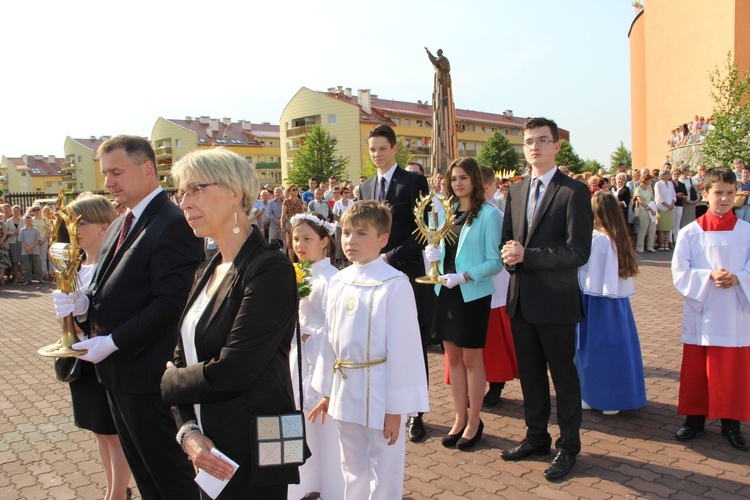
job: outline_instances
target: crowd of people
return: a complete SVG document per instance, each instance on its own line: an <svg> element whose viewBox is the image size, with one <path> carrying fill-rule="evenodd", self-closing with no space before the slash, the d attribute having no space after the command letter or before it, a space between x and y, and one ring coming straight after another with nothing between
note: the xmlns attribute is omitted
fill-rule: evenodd
<svg viewBox="0 0 750 500"><path fill-rule="evenodd" d="M449 235L433 246L419 241L414 212L418 199L431 191L421 164L396 165L396 132L383 124L367 135L368 150L378 173L358 183L310 179L307 188L260 186L254 171L240 156L222 148L192 152L176 163L171 174L180 188L171 201L159 186L153 149L146 139L123 135L105 141L98 152L107 187L125 213L117 218L112 204L102 196L81 195L68 209L81 216L80 245L85 256L76 293L52 293L57 318L76 317L85 370L71 388L76 424L95 433L108 481L107 499L125 498L131 473L143 498L205 498L210 489L221 498L401 498L407 441L422 442L429 409L427 346L438 344L444 349L444 376L451 389L455 418L440 442L446 447L469 451L483 438L482 408L500 404L504 383L520 378L527 431L519 444L501 452L502 460L516 461L552 453L550 375L558 402L556 452L543 474L548 481L561 480L571 472L581 451L580 430L584 409L611 415L647 405L640 342L630 302L639 253L672 249L674 283L687 302L679 412L687 417L675 438L688 441L704 430L705 419L719 418L732 447L750 449L739 424L750 419L749 398L736 398L750 387L750 371L742 360L750 346L750 313L747 309L750 245L719 246L701 233L743 239L750 228L744 218L750 193L750 170L737 163L741 177L728 169L645 169L579 177L554 162L560 145L556 123L537 117L524 125L524 151L531 170L512 179L501 179L471 158L457 158L434 183L434 191L452 199L452 212L439 211L438 225L451 223ZM280 435L269 449L260 416L291 417L297 410L308 419L300 457L285 462ZM715 332L711 327L719 303L733 302L735 323ZM17 221L35 229L16 209L3 226L2 244ZM417 282L436 261L440 278L431 287ZM195 468L214 479L195 485ZM718 362L722 370L706 370Z"/></svg>
<svg viewBox="0 0 750 500"><path fill-rule="evenodd" d="M702 143L710 132L716 127L712 124L713 118L711 116L707 119L702 116L695 115L692 121L688 121L671 130L671 135L668 140L668 144L671 149L678 147Z"/></svg>

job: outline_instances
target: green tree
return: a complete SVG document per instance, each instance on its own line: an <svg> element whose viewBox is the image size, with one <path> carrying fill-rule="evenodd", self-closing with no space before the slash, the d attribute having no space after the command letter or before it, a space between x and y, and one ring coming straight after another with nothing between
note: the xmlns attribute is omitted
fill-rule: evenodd
<svg viewBox="0 0 750 500"><path fill-rule="evenodd" d="M483 146L477 158L478 163L489 168L496 172L503 170L517 171L519 164L519 157L507 138L498 131L494 131Z"/></svg>
<svg viewBox="0 0 750 500"><path fill-rule="evenodd" d="M331 140L330 134L327 129L315 124L304 137L304 143L298 150L293 160L293 166L288 175L287 181L302 186L307 186L309 178L313 177L319 180L327 179L333 176L340 178L346 178L349 161L349 157L336 156L336 149L335 142Z"/></svg>
<svg viewBox="0 0 750 500"><path fill-rule="evenodd" d="M714 104L712 124L716 127L707 134L703 150L706 164L710 166L731 166L731 162L736 158L742 158L748 160L750 149L750 69L741 75L739 68L730 51L727 56L724 68L715 67L714 71L708 75L712 86L711 96Z"/></svg>
<svg viewBox="0 0 750 500"><path fill-rule="evenodd" d="M583 170L584 162L574 150L569 141L562 139L560 141L561 146L559 151L557 152L555 160L557 165L566 165L573 173L579 173Z"/></svg>
<svg viewBox="0 0 750 500"><path fill-rule="evenodd" d="M604 168L604 165L594 159L588 159L582 164L581 172L587 172L598 173L600 168Z"/></svg>
<svg viewBox="0 0 750 500"><path fill-rule="evenodd" d="M615 172L618 164L624 164L627 166L627 170L630 170L632 166L632 158L631 153L628 149L624 147L624 144L621 140L620 143L616 150L610 155L610 171Z"/></svg>
<svg viewBox="0 0 750 500"><path fill-rule="evenodd" d="M396 161L399 166L403 168L413 159L413 155L409 147L405 145L403 137L398 136L397 139L398 150L396 154ZM376 174L377 170L376 166L368 154L363 159L362 175L363 175L369 178Z"/></svg>

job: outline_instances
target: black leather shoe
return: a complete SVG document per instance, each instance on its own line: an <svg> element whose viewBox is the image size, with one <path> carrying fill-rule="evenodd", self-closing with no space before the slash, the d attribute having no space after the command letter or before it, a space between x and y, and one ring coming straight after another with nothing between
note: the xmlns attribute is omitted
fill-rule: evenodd
<svg viewBox="0 0 750 500"><path fill-rule="evenodd" d="M722 431L722 435L727 436L729 442L731 446L737 449L742 451L746 451L750 449L750 445L744 435L740 431L732 430L727 431Z"/></svg>
<svg viewBox="0 0 750 500"><path fill-rule="evenodd" d="M443 446L448 448L455 447L459 440L461 439L462 435L465 430L466 426L456 434L448 434L441 439L441 443Z"/></svg>
<svg viewBox="0 0 750 500"><path fill-rule="evenodd" d="M456 448L463 451L471 448L481 439L483 432L484 426L482 421L480 420L479 426L477 431L472 439L468 439L461 437L457 443Z"/></svg>
<svg viewBox="0 0 750 500"><path fill-rule="evenodd" d="M501 452L501 458L506 461L515 461L524 459L532 455L548 455L551 451L549 445L541 447L536 447L531 444L525 438L520 444L513 448Z"/></svg>
<svg viewBox="0 0 750 500"><path fill-rule="evenodd" d="M699 433L705 430L702 428L696 428L689 425L683 425L677 432L675 436L677 440L682 441L687 441L692 439L696 437Z"/></svg>
<svg viewBox="0 0 750 500"><path fill-rule="evenodd" d="M552 480L561 479L569 473L576 462L576 456L559 450L558 453L544 472L544 477L548 480Z"/></svg>
<svg viewBox="0 0 750 500"><path fill-rule="evenodd" d="M489 407L493 407L499 404L501 395L505 384L503 383L490 383L489 389L483 399L483 405Z"/></svg>
<svg viewBox="0 0 750 500"><path fill-rule="evenodd" d="M416 417L409 417L407 423L407 427L408 437L410 441L415 442L419 441L425 437L426 433L423 421L421 415Z"/></svg>

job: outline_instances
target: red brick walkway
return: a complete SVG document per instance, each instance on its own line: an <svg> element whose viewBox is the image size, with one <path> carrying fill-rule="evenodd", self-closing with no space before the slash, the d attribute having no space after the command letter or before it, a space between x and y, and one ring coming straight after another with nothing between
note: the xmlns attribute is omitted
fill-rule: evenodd
<svg viewBox="0 0 750 500"><path fill-rule="evenodd" d="M500 407L482 413L486 432L480 444L470 453L444 449L439 442L451 423L451 395L442 381L442 357L437 351L431 352L431 411L426 417L429 438L421 444L408 443L405 491L406 498L616 498L627 497L670 498L750 498L750 454L734 450L720 434L717 422L708 423L707 432L686 445L672 439L682 420L676 412L681 345L679 341L682 302L672 286L668 260L672 253L651 254L641 264L642 274L636 278L636 295L632 300L643 349L648 399L648 407L607 417L596 411L585 411L582 432L583 449L573 472L563 483L549 483L541 476L547 462L541 459L507 464L498 457L501 450L514 445L524 436L521 389L517 381L507 384ZM73 427L68 388L54 379L51 360L39 357L35 350L58 339L60 330L54 318L48 286L0 286L0 347L5 359L0 375L0 499L35 498L102 498L105 481L92 435ZM556 426L550 432L556 437Z"/></svg>

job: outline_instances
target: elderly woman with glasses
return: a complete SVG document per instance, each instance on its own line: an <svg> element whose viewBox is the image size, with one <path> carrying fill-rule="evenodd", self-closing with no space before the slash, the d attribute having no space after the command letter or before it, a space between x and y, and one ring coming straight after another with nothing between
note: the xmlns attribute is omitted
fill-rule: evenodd
<svg viewBox="0 0 750 500"><path fill-rule="evenodd" d="M217 244L218 252L198 270L179 327L180 333L173 363L169 363L161 381L163 402L172 405L178 430L177 438L194 466L219 479L229 480L221 494L221 499L238 498L286 499L288 484L300 482L296 464L260 469L257 453L257 435L252 424L254 415L276 415L295 411L289 361L290 346L297 314L297 286L293 266L284 255L270 247L259 230L251 225L248 219L260 187L255 170L240 156L222 148L191 152L172 167L172 177L179 186L180 207L197 238L211 237ZM235 472L231 465L211 452L214 447L239 465Z"/></svg>
<svg viewBox="0 0 750 500"><path fill-rule="evenodd" d="M292 243L291 218L295 215L305 212L305 204L299 196L299 189L295 184L291 184L287 189L285 194L287 195L286 199L282 202L281 227L286 236L286 247L288 256L291 262L294 262L295 256Z"/></svg>

